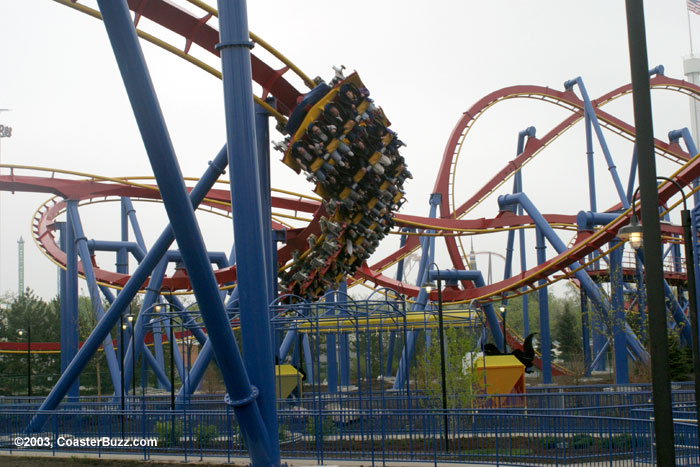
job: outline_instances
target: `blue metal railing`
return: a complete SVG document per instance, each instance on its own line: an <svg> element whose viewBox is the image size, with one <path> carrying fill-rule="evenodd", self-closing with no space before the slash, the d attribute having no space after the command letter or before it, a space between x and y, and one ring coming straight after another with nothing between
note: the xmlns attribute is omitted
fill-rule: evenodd
<svg viewBox="0 0 700 467"><path fill-rule="evenodd" d="M511 465L600 465L633 466L642 463L654 464L654 423L640 411L637 418L494 412L471 410L454 410L444 413L439 410L370 410L330 409L310 410L296 408L279 411L280 448L283 458L366 459L372 458L390 461L432 461L462 463L475 462ZM55 411L49 412L43 431L32 436L48 440L48 445L30 448L57 452L130 453L147 459L161 455L178 455L186 458L210 456L229 457L245 456L246 450L231 410L173 412L167 411L144 412L136 410L121 412L86 411L78 413ZM698 465L700 461L696 426L692 423L675 423L677 461L679 465ZM0 413L0 450L16 451L13 439L21 436L33 413L24 409ZM122 429L126 440L153 439L158 445L128 447L120 446L88 447L64 446L76 439L89 438L122 439ZM449 423L449 452L445 447L443 420ZM692 413L680 411L676 415Z"/></svg>

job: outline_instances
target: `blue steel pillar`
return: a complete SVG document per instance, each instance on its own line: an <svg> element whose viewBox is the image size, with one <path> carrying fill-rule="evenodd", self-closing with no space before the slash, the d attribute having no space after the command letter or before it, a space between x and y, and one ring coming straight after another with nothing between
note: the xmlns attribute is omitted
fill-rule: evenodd
<svg viewBox="0 0 700 467"><path fill-rule="evenodd" d="M542 383L547 384L552 384L551 363L551 345L548 301L548 293L546 285L546 281L543 279L538 282L539 289L538 295L540 314L540 334L542 369ZM537 260L538 264L543 264L546 260L546 254L545 249L546 247L544 235L540 228L536 228L536 240Z"/></svg>
<svg viewBox="0 0 700 467"><path fill-rule="evenodd" d="M609 171L621 202L625 209L629 207L629 201L627 198L618 174L603 133L599 123L594 109L582 80L580 76L564 83L565 89L571 90L574 85L578 85L584 104L584 114L589 118L586 120L587 142L587 150L590 149L590 142L589 125L592 124L592 128L596 135L607 163Z"/></svg>
<svg viewBox="0 0 700 467"><path fill-rule="evenodd" d="M103 318L104 312L100 295L92 263L92 259L87 244L87 240L84 233L77 208L77 201L73 200L68 200L66 204L66 208L70 225L75 236L74 243L83 267L83 272L88 288L89 295L91 300L94 313L97 323ZM103 339L103 349L110 373L115 393L119 395L121 390L120 383L120 369L116 354L114 350L111 336Z"/></svg>
<svg viewBox="0 0 700 467"><path fill-rule="evenodd" d="M348 332L342 332L339 336L339 360L340 382L340 386L345 387L349 386L350 378L350 366L349 343ZM338 296L339 300L342 296L342 302L345 302L347 298L347 281L341 281L338 291L339 292Z"/></svg>
<svg viewBox="0 0 700 467"><path fill-rule="evenodd" d="M326 341L327 376L328 393L337 393L337 383L338 379L337 362L336 334L331 332L327 334ZM336 312L335 303L335 291L331 290L325 294L325 297L328 308L327 314L334 316Z"/></svg>
<svg viewBox="0 0 700 467"><path fill-rule="evenodd" d="M139 361L142 352L148 352L144 342L146 331L147 320L150 319L146 311L149 309L159 296L162 282L167 266L167 262L164 258L154 270L151 276L143 301L141 309L133 325L134 332L131 343L125 353L125 362ZM134 377L132 365L126 365L124 372L124 380L127 387L131 384L132 377ZM181 369L180 379L184 381L184 374Z"/></svg>
<svg viewBox="0 0 700 467"><path fill-rule="evenodd" d="M498 201L500 209L504 209L515 204L520 203L532 219L537 227L555 249L557 253L561 254L566 250L566 246L539 211L524 193L520 193L513 195L504 195L499 197ZM572 262L569 267L582 286L586 291L597 312L606 315L609 311L610 307L607 299L596 284L591 279L586 272L581 269L578 262ZM649 362L649 354L641 344L636 336L630 327L627 324L624 331L627 336L627 344L635 355L645 363Z"/></svg>
<svg viewBox="0 0 700 467"><path fill-rule="evenodd" d="M128 210L122 199L120 205L121 209L121 242L128 242L129 236L129 229L128 231L129 223ZM126 248L120 248L117 253L116 269L118 273L124 274L128 274L128 253Z"/></svg>
<svg viewBox="0 0 700 467"><path fill-rule="evenodd" d="M604 330L605 326L601 319L600 312L594 312L592 316L593 346L593 353L594 357L592 370L597 371L605 371L607 367L607 362L606 358L602 358L598 359L598 355L602 352L604 352L606 347L607 341Z"/></svg>
<svg viewBox="0 0 700 467"><path fill-rule="evenodd" d="M158 365L156 359L152 356L148 350L143 353L146 357L146 363L150 365L153 369L157 379L160 385L168 390L170 389L170 382L165 374L163 365ZM114 295L108 287L100 285L101 292L110 304L110 311L114 310L119 312L117 314L122 314L125 309L129 304L124 305L120 311L114 305L116 299ZM115 394L115 401L120 395ZM129 386L128 382L125 386Z"/></svg>
<svg viewBox="0 0 700 467"><path fill-rule="evenodd" d="M580 294L581 321L582 333L582 348L583 352L585 376L590 376L591 370L591 358L590 335L590 306L585 291L581 289Z"/></svg>
<svg viewBox="0 0 700 467"><path fill-rule="evenodd" d="M163 337L162 328L160 322L152 322L152 334L154 342L154 350L155 358L157 365L160 369L165 369L163 348L162 341ZM159 379L158 384L159 389L165 389L165 386ZM152 315L149 319L153 319Z"/></svg>
<svg viewBox="0 0 700 467"><path fill-rule="evenodd" d="M219 297L217 284L177 160L147 68L126 1L97 0L103 19L132 107L171 225L174 235L178 242L193 290L202 313L203 320L212 342L228 393L226 400L234 409L246 441L254 466L279 465L279 457L275 457L266 426L263 422L258 405L255 401L258 391L251 385L222 302ZM231 2L220 2L220 24L224 31L228 25L228 7ZM252 96L249 115L245 119L250 125L252 136ZM250 84L250 76L241 78ZM224 68L224 76L231 73ZM257 177L253 175L253 183L257 182Z"/></svg>
<svg viewBox="0 0 700 467"><path fill-rule="evenodd" d="M77 258L74 232L69 222L58 223L60 234L60 249L66 253L66 270L60 269L60 361L61 373L64 372L77 353L79 344L78 291L78 281ZM73 384L68 391L67 397L79 397L79 378L76 378Z"/></svg>
<svg viewBox="0 0 700 467"><path fill-rule="evenodd" d="M624 306L622 259L623 248L611 249L620 243L618 239L609 243L611 250L609 257L609 269L611 292L610 329L612 333L616 384L628 384L628 370L626 337L624 331L624 327L626 320Z"/></svg>
<svg viewBox="0 0 700 467"><path fill-rule="evenodd" d="M267 268L269 278L267 282L269 287L268 298L268 304L275 300L278 294L277 285L276 241L273 237L273 233L271 223L271 186L269 126L269 113L262 107L256 104L255 107L255 127L256 145L258 160L259 186L262 211L262 232L264 240L264 244L269 246L266 251L269 264Z"/></svg>
<svg viewBox="0 0 700 467"><path fill-rule="evenodd" d="M277 423L274 364L268 305L271 301L268 270L272 243L269 210L262 198L269 199L269 189L264 193L261 184L262 171L257 154L257 144L254 111L250 49L252 45L249 38L246 0L219 0L220 43L216 47L221 55L230 171L231 196L237 269L237 287L239 291L241 332L245 365L253 384L257 386L259 393L256 402L267 430L268 440L267 452L271 466L280 464Z"/></svg>
<svg viewBox="0 0 700 467"><path fill-rule="evenodd" d="M407 336L398 366L396 376L393 387L394 390L402 389L407 386L408 376L408 372L413 356L417 331L412 330L407 333ZM421 256L416 281L416 285L419 287L427 281L429 266L434 261L434 243L435 237L424 237L420 239L421 251ZM421 287L415 302L412 307L412 311L420 311L424 310L428 300L428 293ZM441 193L432 193L429 199L430 206L429 215L430 218L435 218L437 213L437 209L441 201ZM429 230L425 233L430 233L433 231Z"/></svg>
<svg viewBox="0 0 700 467"><path fill-rule="evenodd" d="M690 157L693 157L698 154L698 149L694 140L693 139L691 134L687 127L679 130L673 130L668 133L668 136L671 143L675 142L682 138L684 141ZM696 191L693 195L694 203L696 207L700 204L700 191ZM692 186L696 189L700 181L700 179L695 179Z"/></svg>
<svg viewBox="0 0 700 467"><path fill-rule="evenodd" d="M169 247L175 239L173 229L167 225L127 282L119 295L112 304L101 321L96 326L49 394L28 426L27 431L31 433L39 431L45 422L48 415L46 411L54 410L59 404L68 391L71 384L78 376L98 349L103 339L109 336L110 331L118 322L122 310L127 307L160 259L165 255ZM190 194L190 204L195 207L201 203L205 196L225 169L227 161L226 148L223 148L209 166ZM69 276L71 266L69 261L67 266ZM76 301L77 299L77 282L76 284Z"/></svg>
<svg viewBox="0 0 700 467"><path fill-rule="evenodd" d="M514 249L515 230L508 231L507 245L506 266L504 273L504 280L512 276L512 260ZM516 153L517 157L524 151L525 143L525 137L534 138L536 134L536 128L531 126L519 132ZM522 301L522 310L524 334L525 336L529 335L529 313L528 304L529 294L523 294L521 299ZM518 229L520 252L520 257L521 273L527 270L526 262L525 239L525 233L524 229ZM514 174L513 193L519 193L523 191L522 168ZM518 205L516 208L516 215L522 215L522 206Z"/></svg>
<svg viewBox="0 0 700 467"><path fill-rule="evenodd" d="M592 128L591 118L587 111L585 114L586 153L587 157L588 177L589 187L589 200L591 212L597 212L595 177L595 169L593 145Z"/></svg>
<svg viewBox="0 0 700 467"><path fill-rule="evenodd" d="M141 247L144 252L147 250L136 214L135 210L132 203L131 199L127 197L122 197L121 200L122 205L124 208L129 219L134 235L137 244Z"/></svg>
<svg viewBox="0 0 700 467"><path fill-rule="evenodd" d="M394 353L396 338L396 330L389 330L389 338L387 354L386 367L383 375L391 375L393 370L393 365ZM396 276L395 278L399 283L403 283L404 277L403 278L404 266L404 257L398 261ZM409 236L402 234L400 238L400 248L404 247ZM403 228L402 231L406 232L413 231L413 229ZM401 300L405 299L402 293ZM400 293L403 291L396 291Z"/></svg>

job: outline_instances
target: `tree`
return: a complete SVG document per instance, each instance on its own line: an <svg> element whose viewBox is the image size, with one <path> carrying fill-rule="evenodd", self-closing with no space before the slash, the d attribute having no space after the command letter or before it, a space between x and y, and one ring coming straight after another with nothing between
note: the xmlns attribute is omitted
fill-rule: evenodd
<svg viewBox="0 0 700 467"><path fill-rule="evenodd" d="M449 409L470 407L475 395L479 390L479 378L468 360L476 345L475 337L469 328L451 327L444 330L447 401L447 405ZM416 376L418 387L426 391L434 401L439 401L442 397L441 364L440 358L439 331L436 327L430 330L430 346L422 356L417 355L417 367Z"/></svg>
<svg viewBox="0 0 700 467"><path fill-rule="evenodd" d="M565 303L563 310L559 316L553 328L553 337L558 342L557 349L559 351L561 359L568 362L579 356L582 352L582 339L580 329L580 318L571 308L568 303Z"/></svg>
<svg viewBox="0 0 700 467"><path fill-rule="evenodd" d="M54 342L58 340L59 332L59 313L58 308L36 296L32 290L28 288L25 293L6 300L0 311L0 340L7 342L27 343L27 331L31 326L31 342ZM21 351L17 353L0 354L0 371L3 376L0 385L0 394L26 394L27 356L26 351ZM56 353L48 353L38 354L32 353L30 357L32 378L33 394L43 394L52 384L56 375L60 372L60 355ZM17 335L20 329L25 331L22 336Z"/></svg>
<svg viewBox="0 0 700 467"><path fill-rule="evenodd" d="M670 330L668 334L669 374L672 381L687 381L692 379L693 370L692 357L692 352L691 347L687 345L683 346L681 345L679 336L677 332Z"/></svg>

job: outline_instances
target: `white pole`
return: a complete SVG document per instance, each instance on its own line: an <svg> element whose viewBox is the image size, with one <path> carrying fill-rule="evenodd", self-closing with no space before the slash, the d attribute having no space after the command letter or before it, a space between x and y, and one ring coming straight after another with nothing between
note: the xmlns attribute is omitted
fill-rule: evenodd
<svg viewBox="0 0 700 467"><path fill-rule="evenodd" d="M693 46L692 33L690 15L690 11L687 6L687 3L686 5L686 9L688 26L689 36L690 49L690 53L691 57L694 55Z"/></svg>

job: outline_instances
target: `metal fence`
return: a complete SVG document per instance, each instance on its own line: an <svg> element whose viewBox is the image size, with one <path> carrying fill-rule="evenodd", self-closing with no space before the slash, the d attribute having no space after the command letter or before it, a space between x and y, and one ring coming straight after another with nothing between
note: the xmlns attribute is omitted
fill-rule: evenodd
<svg viewBox="0 0 700 467"><path fill-rule="evenodd" d="M309 458L324 461L349 458L380 464L384 461L478 463L510 465L559 465L618 466L654 465L653 421L643 414L636 418L622 418L552 414L506 413L502 411L454 410L446 412L420 409L406 410L376 409L370 406L362 409L325 409L314 410L297 407L279 410L279 427L280 445L283 458ZM137 454L145 459L161 455L177 455L186 460L208 456L233 457L245 456L246 450L232 411L228 409L211 411L133 411L117 412L92 411L72 412L66 410L50 412L42 432L31 435L35 445L26 449L74 452ZM4 410L0 415L0 445L3 450L16 451L15 440L25 438L24 430L34 412L23 410ZM677 465L700 465L697 426L691 423L675 423ZM132 446L75 446L84 439L105 439L114 444L123 439L132 444L143 439L156 441L158 445Z"/></svg>

